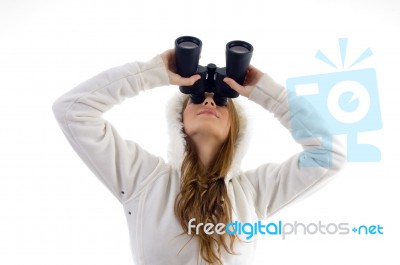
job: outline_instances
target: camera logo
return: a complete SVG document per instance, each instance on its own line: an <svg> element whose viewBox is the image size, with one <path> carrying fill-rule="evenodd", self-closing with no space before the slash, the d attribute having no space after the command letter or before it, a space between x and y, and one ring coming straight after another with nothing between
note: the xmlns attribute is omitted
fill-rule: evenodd
<svg viewBox="0 0 400 265"><path fill-rule="evenodd" d="M289 96L289 109L291 114L292 128L293 132L301 130L298 126L303 126L294 121L293 117L298 111L297 103L300 97L304 99L316 108L324 121L331 129L331 133L335 135L343 134L347 135L347 158L349 162L377 162L381 160L381 153L379 148L372 144L358 143L358 133L378 130L382 128L382 122L379 101L376 73L374 68L355 70L344 70L348 38L340 38L339 43L342 66L342 70L339 72L291 78L287 80L286 85ZM372 49L368 48L347 68L349 69L372 55ZM325 54L318 50L315 57L327 64L337 69L338 68ZM331 143L331 139L323 139L323 144L329 147ZM301 139L302 135L294 132L293 137L296 139Z"/></svg>

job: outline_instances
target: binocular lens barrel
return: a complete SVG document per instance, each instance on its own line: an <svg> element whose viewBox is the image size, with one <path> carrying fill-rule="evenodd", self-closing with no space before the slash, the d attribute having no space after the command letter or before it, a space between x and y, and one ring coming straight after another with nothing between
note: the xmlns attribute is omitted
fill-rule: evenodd
<svg viewBox="0 0 400 265"><path fill-rule="evenodd" d="M189 77L197 72L200 56L202 45L201 40L195 37L189 36L185 36L178 38L175 42L175 52L177 72L184 77Z"/></svg>
<svg viewBox="0 0 400 265"><path fill-rule="evenodd" d="M227 76L233 78L237 82L242 85L244 81L251 59L253 51L253 46L247 42L241 41L232 41L226 44L226 72Z"/></svg>

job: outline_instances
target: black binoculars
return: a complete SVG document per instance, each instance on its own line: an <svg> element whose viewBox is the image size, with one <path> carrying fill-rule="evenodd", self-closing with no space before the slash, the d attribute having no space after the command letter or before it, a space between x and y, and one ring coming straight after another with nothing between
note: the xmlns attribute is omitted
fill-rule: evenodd
<svg viewBox="0 0 400 265"><path fill-rule="evenodd" d="M228 86L223 80L226 76L233 79L242 86L245 79L252 55L253 50L253 46L246 42L237 40L226 43L226 67L220 68L211 62L207 67L199 65L200 54L202 47L202 43L200 39L190 36L183 36L175 39L175 54L177 73L183 77L189 77L197 73L202 77L191 86L179 86L180 91L185 94L190 94L191 101L196 104L200 104L205 100L205 92L214 93L213 100L219 106L224 106L227 102L227 98L235 98L239 96L237 92Z"/></svg>

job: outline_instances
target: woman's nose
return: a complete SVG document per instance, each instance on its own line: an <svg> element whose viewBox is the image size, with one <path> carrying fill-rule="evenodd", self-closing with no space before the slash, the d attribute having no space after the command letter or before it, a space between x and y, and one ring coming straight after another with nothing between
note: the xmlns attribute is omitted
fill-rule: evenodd
<svg viewBox="0 0 400 265"><path fill-rule="evenodd" d="M216 105L213 99L212 95L207 95L209 96L206 96L204 101L203 102L203 106L206 106L215 108L216 106Z"/></svg>

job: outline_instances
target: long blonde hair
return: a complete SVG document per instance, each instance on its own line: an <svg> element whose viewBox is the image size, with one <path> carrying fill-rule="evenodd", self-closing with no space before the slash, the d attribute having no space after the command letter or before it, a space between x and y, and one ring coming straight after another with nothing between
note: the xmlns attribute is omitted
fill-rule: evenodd
<svg viewBox="0 0 400 265"><path fill-rule="evenodd" d="M188 233L188 221L195 217L196 223L212 223L215 225L219 223L227 224L232 221L232 206L228 196L224 179L230 169L233 159L236 142L238 138L240 125L237 111L231 99L228 99L227 107L230 115L230 130L227 138L221 147L213 162L209 168L204 168L199 161L195 145L187 135L186 138L185 153L181 169L181 188L175 202L175 213L185 233ZM199 238L200 248L200 253L203 259L210 264L222 264L221 255L221 245L229 254L235 254L233 247L236 235L222 234L207 235L202 229L199 230L200 234L196 235L195 228L192 228L191 234ZM188 99L186 99L183 105L182 113L186 106Z"/></svg>

